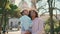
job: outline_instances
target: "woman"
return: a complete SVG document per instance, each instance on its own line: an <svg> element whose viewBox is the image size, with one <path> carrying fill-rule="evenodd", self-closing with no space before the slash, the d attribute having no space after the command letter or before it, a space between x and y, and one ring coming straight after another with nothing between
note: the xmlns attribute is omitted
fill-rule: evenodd
<svg viewBox="0 0 60 34"><path fill-rule="evenodd" d="M44 30L43 24L44 26L44 21L40 18L38 18L38 13L34 10L30 10L29 12L29 16L32 20L32 34L43 34Z"/></svg>

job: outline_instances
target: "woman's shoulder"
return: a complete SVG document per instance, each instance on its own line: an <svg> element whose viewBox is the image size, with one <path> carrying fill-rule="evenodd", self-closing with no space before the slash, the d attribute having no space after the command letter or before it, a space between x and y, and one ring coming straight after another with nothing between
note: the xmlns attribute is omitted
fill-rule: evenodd
<svg viewBox="0 0 60 34"><path fill-rule="evenodd" d="M41 20L43 19L39 17L38 17L34 19Z"/></svg>
<svg viewBox="0 0 60 34"><path fill-rule="evenodd" d="M41 18L39 17L34 19L37 19L35 20L41 21L45 21Z"/></svg>

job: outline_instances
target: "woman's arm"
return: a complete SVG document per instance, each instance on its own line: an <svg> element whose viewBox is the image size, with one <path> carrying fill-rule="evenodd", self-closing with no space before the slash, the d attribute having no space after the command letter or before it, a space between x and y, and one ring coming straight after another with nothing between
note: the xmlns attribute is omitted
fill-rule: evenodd
<svg viewBox="0 0 60 34"><path fill-rule="evenodd" d="M38 21L38 29L36 33L39 34L43 34L44 32L44 21L40 19Z"/></svg>

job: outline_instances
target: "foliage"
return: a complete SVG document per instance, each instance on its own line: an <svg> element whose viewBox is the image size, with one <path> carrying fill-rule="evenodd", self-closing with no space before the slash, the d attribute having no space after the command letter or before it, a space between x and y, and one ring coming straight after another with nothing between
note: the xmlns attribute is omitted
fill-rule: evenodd
<svg viewBox="0 0 60 34"><path fill-rule="evenodd" d="M37 0L37 2L41 1L42 0Z"/></svg>
<svg viewBox="0 0 60 34"><path fill-rule="evenodd" d="M15 12L16 8L17 9L19 8L15 5L10 3L9 0L4 1L6 0L1 0L0 3L0 13L1 15L4 11L2 10L6 10L7 15L9 15L13 16ZM19 13L21 12L19 10L16 10L20 12L16 12ZM5 9L2 8L6 7L5 8ZM5 4L7 5L4 5Z"/></svg>
<svg viewBox="0 0 60 34"><path fill-rule="evenodd" d="M18 7L15 5L11 4L9 5L11 9L9 11L9 15L11 15L11 17L14 13L14 12Z"/></svg>
<svg viewBox="0 0 60 34"><path fill-rule="evenodd" d="M46 32L50 32L50 18L48 18L45 22L45 30ZM55 19L53 19L54 23L54 30L55 32L59 31L59 25L57 20Z"/></svg>

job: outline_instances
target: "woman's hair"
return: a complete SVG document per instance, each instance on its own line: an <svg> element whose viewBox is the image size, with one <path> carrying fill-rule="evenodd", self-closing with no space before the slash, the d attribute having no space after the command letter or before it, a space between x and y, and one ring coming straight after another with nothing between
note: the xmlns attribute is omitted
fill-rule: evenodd
<svg viewBox="0 0 60 34"><path fill-rule="evenodd" d="M34 10L30 10L29 12L29 16L32 20L31 13L32 11L35 12L36 16L34 17L38 17L38 13Z"/></svg>

